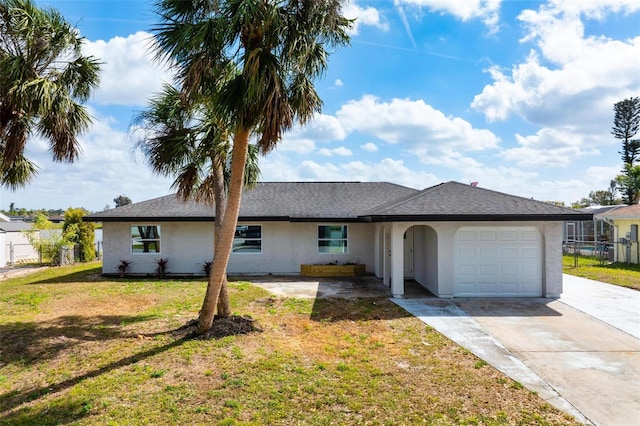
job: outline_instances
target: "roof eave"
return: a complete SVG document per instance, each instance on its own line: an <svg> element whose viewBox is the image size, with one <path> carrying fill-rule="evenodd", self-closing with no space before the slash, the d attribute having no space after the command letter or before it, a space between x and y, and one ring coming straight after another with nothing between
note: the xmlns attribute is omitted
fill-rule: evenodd
<svg viewBox="0 0 640 426"><path fill-rule="evenodd" d="M89 222L143 222L141 221L149 222L153 221L158 222L212 222L215 220L215 216L182 216L178 217L174 216L126 216L116 217L106 216L102 217L96 216L91 217L84 217L83 220ZM238 221L289 221L292 219L287 216L239 216Z"/></svg>
<svg viewBox="0 0 640 426"><path fill-rule="evenodd" d="M459 222L481 222L528 221L577 221L592 220L594 215L588 214L522 214L521 215L515 214L434 214L432 215L373 215L360 217L363 221L372 222L395 222L421 221L444 222L454 221Z"/></svg>

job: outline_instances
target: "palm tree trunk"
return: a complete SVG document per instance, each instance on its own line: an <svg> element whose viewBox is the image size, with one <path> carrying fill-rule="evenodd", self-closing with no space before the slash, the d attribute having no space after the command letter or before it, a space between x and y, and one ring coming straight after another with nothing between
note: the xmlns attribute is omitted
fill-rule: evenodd
<svg viewBox="0 0 640 426"><path fill-rule="evenodd" d="M214 182L215 212L214 237L214 253L216 253L218 237L222 232L222 227L224 215L226 207L226 197L224 177L224 166L220 158L213 159L214 169ZM231 310L227 287L227 277L225 273L220 291L217 307L217 315L221 317L227 317L231 315Z"/></svg>
<svg viewBox="0 0 640 426"><path fill-rule="evenodd" d="M209 330L212 325L220 293L226 274L226 270L231 253L240 206L244 177L244 171L248 149L250 132L249 128L236 131L234 138L232 154L231 175L226 207L221 230L216 246L213 264L205 297L198 322L197 333L202 334Z"/></svg>

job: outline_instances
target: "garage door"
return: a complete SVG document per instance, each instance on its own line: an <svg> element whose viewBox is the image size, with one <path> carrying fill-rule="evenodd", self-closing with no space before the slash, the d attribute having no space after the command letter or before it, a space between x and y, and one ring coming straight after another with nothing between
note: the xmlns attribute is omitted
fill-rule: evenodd
<svg viewBox="0 0 640 426"><path fill-rule="evenodd" d="M455 250L454 268L455 296L462 297L542 297L542 238L540 232L532 227L462 227L457 231L454 244Z"/></svg>

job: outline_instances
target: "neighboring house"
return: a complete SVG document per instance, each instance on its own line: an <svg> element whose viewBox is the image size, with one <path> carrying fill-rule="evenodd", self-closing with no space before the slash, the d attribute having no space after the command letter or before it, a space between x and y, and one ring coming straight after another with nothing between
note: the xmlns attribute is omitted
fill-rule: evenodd
<svg viewBox="0 0 640 426"><path fill-rule="evenodd" d="M615 205L611 206L591 206L577 211L587 213L594 215L592 220L575 220L565 222L563 241L568 242L584 242L588 243L599 242L607 242L612 241L613 234L609 223L598 217L601 215L613 209L624 207L620 205Z"/></svg>
<svg viewBox="0 0 640 426"><path fill-rule="evenodd" d="M27 261L33 261L39 258L38 253L25 236L23 232L31 230L33 224L22 222L7 222L0 220L0 267Z"/></svg>
<svg viewBox="0 0 640 426"><path fill-rule="evenodd" d="M502 296L557 297L562 293L562 231L564 220L591 220L590 214L455 182L448 182L420 191L394 184L378 182L295 182L291 183L259 183L254 189L244 191L233 251L228 267L230 274L299 274L301 264L356 263L366 264L366 272L379 276L397 298L404 295L404 278L412 278L439 297ZM85 220L103 222L104 263L102 273L115 274L121 259L131 261L128 273L154 273L159 258L168 258L167 272L177 274L201 274L203 262L210 260L213 250L213 223L214 209L190 202L184 203L170 195L90 215Z"/></svg>
<svg viewBox="0 0 640 426"><path fill-rule="evenodd" d="M640 247L639 243L640 213L640 204L633 205L621 207L598 214L596 218L610 223L613 227L613 241L617 244L614 244L614 260L619 262L640 264Z"/></svg>

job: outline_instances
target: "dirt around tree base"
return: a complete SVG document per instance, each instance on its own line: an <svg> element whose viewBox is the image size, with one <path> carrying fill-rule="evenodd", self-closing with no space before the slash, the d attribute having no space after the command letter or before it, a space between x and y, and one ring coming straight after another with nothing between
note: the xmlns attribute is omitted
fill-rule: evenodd
<svg viewBox="0 0 640 426"><path fill-rule="evenodd" d="M220 317L216 316L211 329L202 335L197 334L198 319L194 319L177 329L173 334L176 338L183 339L193 339L204 340L219 339L224 337L251 333L254 332L263 332L256 324L254 319L248 317L235 315L227 317Z"/></svg>

